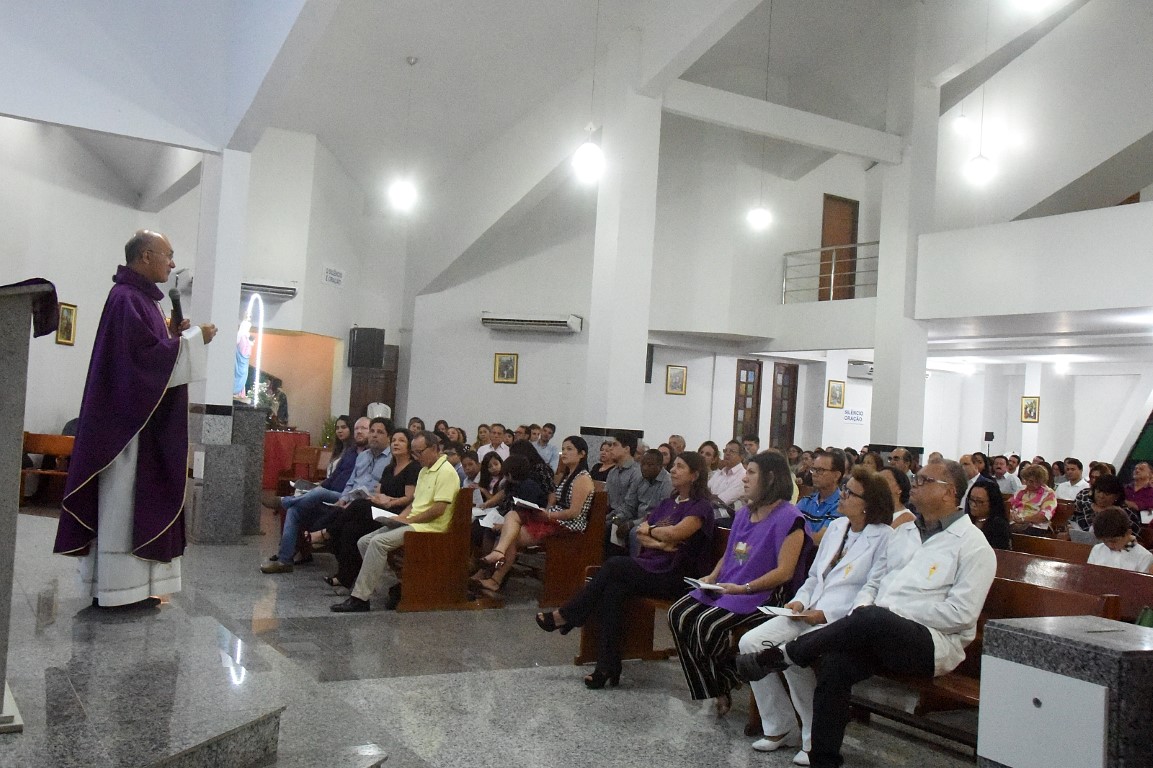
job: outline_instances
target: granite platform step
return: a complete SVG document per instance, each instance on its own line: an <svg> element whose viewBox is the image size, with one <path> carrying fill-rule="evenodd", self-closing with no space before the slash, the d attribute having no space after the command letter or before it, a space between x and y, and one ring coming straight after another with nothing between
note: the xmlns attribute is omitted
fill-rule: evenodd
<svg viewBox="0 0 1153 768"><path fill-rule="evenodd" d="M270 764L268 760L276 758L281 718L285 708L283 706L236 726L225 732L213 735L203 741L189 746L178 753L149 763L149 768L251 768Z"/></svg>
<svg viewBox="0 0 1153 768"><path fill-rule="evenodd" d="M388 754L375 743L352 747L346 747L334 750L322 747L287 749L282 750L258 764L259 768L313 768L319 765L334 768L376 768L385 764Z"/></svg>

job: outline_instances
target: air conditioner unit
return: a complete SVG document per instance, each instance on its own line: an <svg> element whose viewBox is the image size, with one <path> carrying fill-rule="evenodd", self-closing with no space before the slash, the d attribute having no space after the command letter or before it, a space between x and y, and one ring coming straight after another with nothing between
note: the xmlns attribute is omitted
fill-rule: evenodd
<svg viewBox="0 0 1153 768"><path fill-rule="evenodd" d="M849 361L847 368L847 377L853 379L858 379L873 380L874 363L861 361Z"/></svg>
<svg viewBox="0 0 1153 768"><path fill-rule="evenodd" d="M571 334L579 333L582 329L583 320L580 316L565 314L552 315L546 314L525 314L481 312L481 323L486 327L501 331L534 332Z"/></svg>
<svg viewBox="0 0 1153 768"><path fill-rule="evenodd" d="M296 287L284 285L280 285L265 283L258 283L242 282L241 287L242 296L259 293L264 301L269 302L284 302L290 300L296 296L297 292Z"/></svg>

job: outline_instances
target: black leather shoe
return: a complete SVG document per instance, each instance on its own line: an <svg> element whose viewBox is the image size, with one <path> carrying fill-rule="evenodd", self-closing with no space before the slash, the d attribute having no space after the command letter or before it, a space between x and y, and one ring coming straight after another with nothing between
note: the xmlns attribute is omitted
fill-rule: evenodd
<svg viewBox="0 0 1153 768"><path fill-rule="evenodd" d="M340 613L351 612L370 612L370 601L362 600L353 596L349 596L344 602L331 606L331 611Z"/></svg>
<svg viewBox="0 0 1153 768"><path fill-rule="evenodd" d="M737 677L741 680L747 682L757 681L773 673L785 670L789 665L784 659L781 649L774 645L761 651L741 654L735 658L734 665Z"/></svg>

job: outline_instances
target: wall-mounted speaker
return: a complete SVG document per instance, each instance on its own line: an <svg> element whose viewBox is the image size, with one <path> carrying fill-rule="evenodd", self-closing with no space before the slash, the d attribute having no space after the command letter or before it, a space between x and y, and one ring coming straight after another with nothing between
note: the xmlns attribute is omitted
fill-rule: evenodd
<svg viewBox="0 0 1153 768"><path fill-rule="evenodd" d="M348 367L355 368L383 368L385 360L385 329L354 327L349 330L348 355Z"/></svg>

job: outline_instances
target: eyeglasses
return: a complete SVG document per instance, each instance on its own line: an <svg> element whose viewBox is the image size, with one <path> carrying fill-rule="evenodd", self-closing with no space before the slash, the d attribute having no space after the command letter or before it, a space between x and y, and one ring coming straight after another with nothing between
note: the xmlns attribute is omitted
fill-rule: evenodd
<svg viewBox="0 0 1153 768"><path fill-rule="evenodd" d="M835 470L831 468L826 468L813 466L809 471L814 474L818 474L826 472L834 472Z"/></svg>
<svg viewBox="0 0 1153 768"><path fill-rule="evenodd" d="M865 500L865 497L861 494L852 491L846 486L841 488L841 492L842 498L857 498L863 501Z"/></svg>
<svg viewBox="0 0 1153 768"><path fill-rule="evenodd" d="M927 477L922 474L916 474L913 479L911 484L915 487L920 487L928 483L932 483L946 485L953 485L950 481L936 479Z"/></svg>

